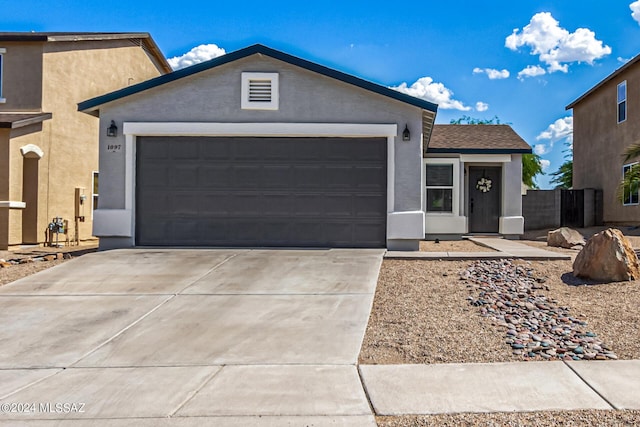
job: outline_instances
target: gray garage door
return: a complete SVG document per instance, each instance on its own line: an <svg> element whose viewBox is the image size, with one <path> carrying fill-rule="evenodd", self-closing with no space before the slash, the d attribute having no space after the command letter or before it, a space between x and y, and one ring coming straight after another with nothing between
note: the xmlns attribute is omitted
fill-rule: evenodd
<svg viewBox="0 0 640 427"><path fill-rule="evenodd" d="M192 246L227 246L384 247L386 234L386 139L324 138L231 138L209 137L139 137L137 146L136 239L137 245Z"/></svg>

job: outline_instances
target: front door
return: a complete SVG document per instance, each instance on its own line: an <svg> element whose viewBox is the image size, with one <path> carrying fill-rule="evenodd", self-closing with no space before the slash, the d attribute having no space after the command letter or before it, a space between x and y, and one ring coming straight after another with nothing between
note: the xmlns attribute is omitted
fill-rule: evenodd
<svg viewBox="0 0 640 427"><path fill-rule="evenodd" d="M501 167L469 167L469 196L468 200L469 224L469 232L474 233L499 233L499 220L501 213Z"/></svg>

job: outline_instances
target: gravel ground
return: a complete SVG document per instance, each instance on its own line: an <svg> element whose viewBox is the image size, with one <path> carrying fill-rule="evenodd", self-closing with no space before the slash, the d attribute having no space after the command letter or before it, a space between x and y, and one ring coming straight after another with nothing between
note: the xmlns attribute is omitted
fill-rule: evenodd
<svg viewBox="0 0 640 427"><path fill-rule="evenodd" d="M514 355L505 340L506 329L479 315L479 307L471 306L466 299L473 292L458 275L469 265L468 261L384 260L380 274L372 311L358 362L365 364L434 363L453 363L522 361L521 357ZM605 284L586 284L572 275L572 261L534 261L529 264L536 272L536 276L547 278L544 284L550 288L540 293L558 301L558 305L569 307L570 313L587 322L589 329L610 346L619 359L640 359L640 342L637 338L640 327L640 281Z"/></svg>
<svg viewBox="0 0 640 427"><path fill-rule="evenodd" d="M617 411L589 410L587 411L571 411L516 413L474 413L392 417L376 417L376 421L379 427L410 427L419 426L470 427L474 426L497 427L507 426L511 427L522 426L540 427L555 426L575 427L592 426L640 426L640 411Z"/></svg>
<svg viewBox="0 0 640 427"><path fill-rule="evenodd" d="M40 247L10 251L0 251L0 259L19 259L55 253L66 253L70 254L71 258L79 256L85 253L93 252L97 250L97 244L93 243L87 245L58 248ZM63 259L61 260L34 262L23 264L13 265L7 268L0 268L0 286L7 284L22 278L63 263L69 259Z"/></svg>

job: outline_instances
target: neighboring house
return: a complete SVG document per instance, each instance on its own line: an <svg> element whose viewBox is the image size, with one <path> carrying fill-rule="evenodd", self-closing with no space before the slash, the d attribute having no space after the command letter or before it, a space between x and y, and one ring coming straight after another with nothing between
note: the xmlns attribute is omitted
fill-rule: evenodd
<svg viewBox="0 0 640 427"><path fill-rule="evenodd" d="M92 237L92 210L98 202L98 152L97 139L99 121L77 111L77 103L87 98L134 84L171 71L165 59L148 33L0 33L0 250L11 246L44 243L48 225L55 216L68 221L68 238L88 239Z"/></svg>
<svg viewBox="0 0 640 427"><path fill-rule="evenodd" d="M424 209L426 214L426 234L428 238L449 238L469 233L493 233L515 238L524 232L524 222L521 199L522 189L522 154L531 153L531 147L508 125L494 125L486 124L476 125L451 124L447 125L435 125L429 144L425 145L424 160L426 167L426 192Z"/></svg>
<svg viewBox="0 0 640 427"><path fill-rule="evenodd" d="M444 167L427 171L441 191L435 197L432 188L425 188L424 147L428 147L437 109L434 104L261 45L255 45L164 76L80 103L79 110L99 116L102 130L113 121L119 129L115 138L100 132L101 207L95 213L94 234L100 237L101 249L140 245L215 246L386 247L393 249L416 250L433 220L443 224L442 233L465 234L466 226L449 226L443 217L462 216L465 210L459 206L465 196L463 171L502 174L495 180L492 194L514 195L513 208L502 202L500 225L491 223L490 229L511 235L523 233L520 208L520 162L517 153L522 147L483 146L477 151L464 145L451 152L429 152L426 164L439 163ZM444 199L438 217L425 213L425 197ZM455 211L446 212L448 198L455 197ZM484 169L467 167L473 161ZM519 183L514 194L510 182ZM475 203L482 210L483 201Z"/></svg>
<svg viewBox="0 0 640 427"><path fill-rule="evenodd" d="M617 189L625 172L640 159L624 162L623 152L631 144L640 143L640 54L596 85L565 108L573 110L573 189L601 189L603 200L603 222L611 224L636 224L640 222L640 199L637 188L633 191L625 190L622 202L617 198Z"/></svg>

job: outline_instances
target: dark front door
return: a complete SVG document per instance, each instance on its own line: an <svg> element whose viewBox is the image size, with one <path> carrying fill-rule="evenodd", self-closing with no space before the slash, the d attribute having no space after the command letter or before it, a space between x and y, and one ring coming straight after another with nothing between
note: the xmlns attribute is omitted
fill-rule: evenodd
<svg viewBox="0 0 640 427"><path fill-rule="evenodd" d="M207 246L238 246L384 247L386 240L386 161L386 138L235 138L213 137L139 137L137 148L137 185L136 236L138 245Z"/></svg>
<svg viewBox="0 0 640 427"><path fill-rule="evenodd" d="M501 167L469 167L469 204L468 208L469 216L469 232L474 233L497 233L499 230L499 220L501 213Z"/></svg>

